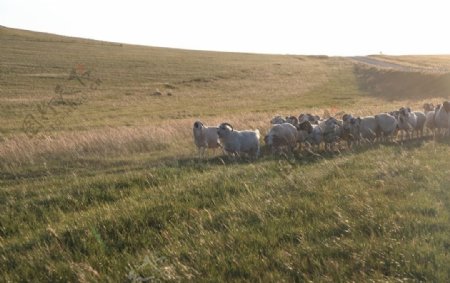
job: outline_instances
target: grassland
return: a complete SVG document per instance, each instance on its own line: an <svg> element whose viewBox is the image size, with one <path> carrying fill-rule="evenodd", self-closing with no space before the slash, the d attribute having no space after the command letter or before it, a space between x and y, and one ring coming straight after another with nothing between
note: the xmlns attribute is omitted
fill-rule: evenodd
<svg viewBox="0 0 450 283"><path fill-rule="evenodd" d="M388 62L397 63L407 67L419 68L424 69L429 72L440 73L448 73L450 70L450 56L448 55L421 56L413 56L409 55L399 56L394 56L378 55L372 57L386 61Z"/></svg>
<svg viewBox="0 0 450 283"><path fill-rule="evenodd" d="M407 143L366 146L351 152L313 156L300 153L287 157L264 156L255 162L227 160L213 154L205 160L196 158L191 131L192 122L198 118L209 124L227 121L239 128L258 128L264 133L269 126L268 120L275 114L297 114L303 111L336 114L350 112L361 115L394 109L405 104L418 108L425 101L440 102L449 90L446 74L390 72L358 66L348 58L317 56L291 56L204 52L136 46L63 37L0 27L0 257L1 281L138 281L143 279L169 281L312 281L316 282L411 281L449 282L450 278L450 145L448 140L424 140ZM411 57L390 59L402 64L449 66L448 57ZM72 69L79 75L91 70L91 78L101 79L94 90L68 78ZM40 125L35 134L27 135L24 120L32 115ZM55 89L58 85L66 91L62 96Z"/></svg>

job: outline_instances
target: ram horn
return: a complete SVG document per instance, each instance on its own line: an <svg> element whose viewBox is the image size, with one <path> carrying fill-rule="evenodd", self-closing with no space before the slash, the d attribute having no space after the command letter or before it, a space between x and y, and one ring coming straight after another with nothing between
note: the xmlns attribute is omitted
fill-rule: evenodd
<svg viewBox="0 0 450 283"><path fill-rule="evenodd" d="M445 101L444 103L443 101L443 107L447 113L450 112L450 103L449 101Z"/></svg>
<svg viewBox="0 0 450 283"><path fill-rule="evenodd" d="M234 129L232 125L228 123L222 123L221 125L225 126L229 126L230 127L233 132L234 130Z"/></svg>
<svg viewBox="0 0 450 283"><path fill-rule="evenodd" d="M202 122L198 121L197 120L194 124L195 129L196 128L201 128L199 127L204 126Z"/></svg>

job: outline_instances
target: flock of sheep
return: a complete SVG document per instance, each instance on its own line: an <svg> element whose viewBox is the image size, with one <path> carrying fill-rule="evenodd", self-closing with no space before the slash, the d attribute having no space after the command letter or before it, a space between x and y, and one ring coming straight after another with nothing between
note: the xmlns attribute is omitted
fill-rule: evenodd
<svg viewBox="0 0 450 283"><path fill-rule="evenodd" d="M398 110L387 113L381 113L376 115L363 117L355 117L350 114L343 114L342 120L331 117L322 120L318 115L306 114L301 114L297 117L293 116L286 117L276 116L270 122L272 126L264 138L265 145L274 153L284 151L291 152L297 148L315 149L319 150L322 144L325 150L333 150L338 142L345 141L350 148L363 142L392 141L398 136L401 141L414 138L414 134L418 138L424 136L424 131L428 131L434 135L450 135L450 101L444 101L442 105L434 106L428 103L424 104L424 111L413 111L407 107L402 107ZM218 126L205 126L201 121L196 121L193 126L194 141L201 157L208 148L214 149L222 148L225 153L233 156L248 155L254 158L258 157L260 153L260 135L259 130L236 130L228 123L222 123Z"/></svg>

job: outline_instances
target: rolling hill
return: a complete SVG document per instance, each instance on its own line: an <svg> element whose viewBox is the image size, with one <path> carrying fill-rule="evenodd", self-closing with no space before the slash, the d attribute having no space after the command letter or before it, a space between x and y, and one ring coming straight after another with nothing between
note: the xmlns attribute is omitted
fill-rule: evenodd
<svg viewBox="0 0 450 283"><path fill-rule="evenodd" d="M254 162L223 158L217 153L199 160L192 139L192 124L197 118L210 125L226 121L238 128L256 128L265 133L274 114L298 114L304 111L338 116L349 112L361 116L393 110L405 104L419 110L424 101L439 103L448 98L450 56L371 56L364 62L344 57L243 54L169 49L90 40L0 27L0 204L0 277L2 281L188 281L286 281L306 282L421 281L446 282L450 280L450 171L448 164L450 145L448 138L415 140L404 143L365 145L352 151L312 155L302 152L280 157L266 154Z"/></svg>

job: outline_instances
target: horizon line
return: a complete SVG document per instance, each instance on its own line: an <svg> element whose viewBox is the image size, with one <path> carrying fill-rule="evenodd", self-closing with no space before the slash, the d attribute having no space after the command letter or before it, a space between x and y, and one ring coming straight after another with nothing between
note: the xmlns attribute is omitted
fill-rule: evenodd
<svg viewBox="0 0 450 283"><path fill-rule="evenodd" d="M50 35L70 38L82 40L86 40L107 43L114 45L127 45L145 47L153 48L170 49L174 49L182 51L202 52L221 53L230 53L237 54L256 55L279 56L315 56L338 57L344 57L348 58L355 57L384 56L441 56L450 55L450 53L440 53L436 54L428 53L400 54L393 54L381 52L379 53L367 53L363 54L343 55L337 55L318 53L314 54L310 53L292 53L251 51L241 50L216 50L206 49L188 48L168 46L161 46L151 45L140 43L123 42L92 38L75 35L62 34L45 31L34 30L25 28L13 27L8 26L0 25L0 28L19 30L21 31L39 33Z"/></svg>

